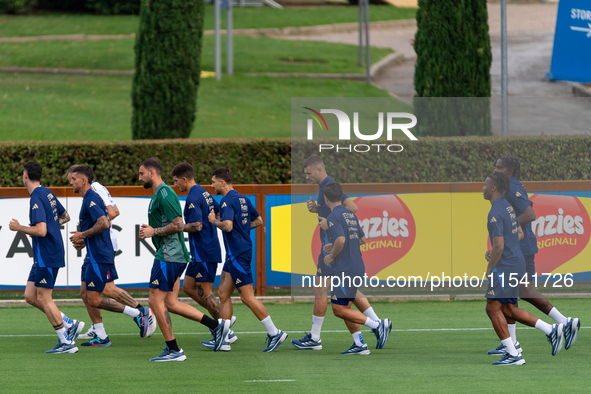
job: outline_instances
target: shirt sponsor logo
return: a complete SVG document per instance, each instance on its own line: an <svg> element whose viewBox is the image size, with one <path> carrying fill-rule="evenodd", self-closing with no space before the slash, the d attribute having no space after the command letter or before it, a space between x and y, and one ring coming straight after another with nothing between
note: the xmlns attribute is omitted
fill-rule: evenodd
<svg viewBox="0 0 591 394"><path fill-rule="evenodd" d="M32 210L39 209L38 205L36 204L35 203L32 209Z"/></svg>
<svg viewBox="0 0 591 394"><path fill-rule="evenodd" d="M92 206L96 206L95 202L93 201L92 200L89 206L89 208L94 207Z"/></svg>

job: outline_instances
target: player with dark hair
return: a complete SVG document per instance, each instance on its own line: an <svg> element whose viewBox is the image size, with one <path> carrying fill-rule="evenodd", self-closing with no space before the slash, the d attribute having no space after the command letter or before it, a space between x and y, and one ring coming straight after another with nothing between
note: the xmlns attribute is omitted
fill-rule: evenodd
<svg viewBox="0 0 591 394"><path fill-rule="evenodd" d="M165 184L161 179L162 167L157 159L152 158L142 162L139 168L139 179L146 189L151 188L154 194L151 200L148 211L149 225L142 224L139 234L140 239L151 238L154 245L157 250L150 277L150 283L149 304L155 315L159 326L166 342L166 347L160 356L150 359L155 362L174 361L185 361L186 357L182 349L178 347L173 330L169 311L205 325L214 333L214 351L218 351L229 329L230 321L214 320L193 307L179 301L180 279L190 258L185 245L183 232L184 226L179 199L171 187Z"/></svg>
<svg viewBox="0 0 591 394"><path fill-rule="evenodd" d="M33 245L33 264L27 282L24 295L27 303L37 308L45 314L55 330L59 340L55 347L45 353L76 353L78 349L75 344L75 340L84 327L84 322L70 319L59 310L52 298L52 293L57 277L60 268L65 267L65 253L60 226L71 219L68 214L53 192L40 184L42 173L42 166L36 162L29 162L24 165L23 182L31 195L29 217L29 226L22 226L15 218L9 224L9 230L17 231L31 236Z"/></svg>
<svg viewBox="0 0 591 394"><path fill-rule="evenodd" d="M519 289L519 283L525 274L525 261L519 245L520 238L524 235L518 223L514 209L503 196L505 191L509 190L510 180L504 173L496 172L486 178L483 190L483 197L491 202L491 209L488 215L487 224L492 250L486 253L485 257L488 262L486 277L490 280L486 294L487 302L486 311L499 338L506 351L501 359L491 365L521 365L525 363L509 333L506 318L518 321L528 326L537 328L545 333L552 347L552 356L560 351L563 340L563 329L562 324L550 325L535 317L525 310L521 309L516 306Z"/></svg>
<svg viewBox="0 0 591 394"><path fill-rule="evenodd" d="M220 303L212 291L213 283L215 279L218 265L221 261L221 250L218 238L217 228L211 224L207 218L212 211L219 215L219 203L215 201L209 192L195 182L193 167L188 163L180 163L174 167L171 173L175 185L183 193L188 191L183 214L185 219L184 232L188 233L189 237L191 260L186 270L183 285L183 291L204 308L208 310L211 316L216 320L221 318ZM214 340L202 341L204 347L213 348ZM237 338L230 329L228 343L233 343ZM227 345L222 344L221 350L229 350ZM236 321L233 316L231 322Z"/></svg>
<svg viewBox="0 0 591 394"><path fill-rule="evenodd" d="M374 320L356 310L350 309L358 294L358 290L354 284L354 278L363 278L365 274L365 267L361 253L360 246L365 243L366 238L354 213L342 205L342 188L337 182L329 182L324 189L324 199L327 206L331 211L327 218L319 217L321 227L326 233L330 241L330 252L323 260L323 264L327 267L331 267L335 275L342 280L340 287L331 289L331 302L334 315L344 320L347 327L352 335L354 342L352 346L341 354L350 355L357 354L362 355L371 354L364 341L360 330L360 323L372 329L377 338L376 350L384 347L388 340L391 329L390 319Z"/></svg>
<svg viewBox="0 0 591 394"><path fill-rule="evenodd" d="M93 181L94 173L89 166L79 165L70 168L66 174L75 192L84 197L80 214L80 231L74 231L70 239L76 249L86 248L87 252L81 270L81 295L93 324L92 328L85 335L90 341L82 344L82 346L101 347L110 347L112 343L106 334L102 320L102 309L124 314L132 318L139 328L141 337L151 337L157 326L153 315L148 307L144 307L124 290L119 288L114 284L114 280L118 279L114 261L115 248L112 241L113 237L111 230L110 214L106 207L103 196L96 192L97 187ZM100 297L103 295L115 301Z"/></svg>
<svg viewBox="0 0 591 394"><path fill-rule="evenodd" d="M304 161L303 166L306 177L310 182L319 186L316 204L311 197L307 203L308 211L316 214L320 217L327 218L331 211L325 203L324 194L324 189L327 184L336 181L327 175L323 160L314 154ZM323 286L318 287L314 286L314 294L313 321L311 331L305 335L303 339L295 339L291 341L296 348L304 350L322 350L320 335L328 305L327 298L327 287ZM334 272L331 268L323 263L323 259L329 254L325 249L326 245L329 244L328 237L324 229L320 228L319 232L321 243L321 248L317 260L317 283L325 283L322 278L333 276ZM355 298L354 305L366 316L376 321L380 320L365 296L359 292ZM344 207L355 213L358 209L355 203L343 192L341 202Z"/></svg>
<svg viewBox="0 0 591 394"><path fill-rule="evenodd" d="M496 162L494 171L504 173L510 180L510 189L504 193L505 198L515 210L516 215L525 237L520 242L520 247L525 259L528 282L536 274L534 257L538 250L536 237L530 225L536 218L532 202L528 197L527 191L519 180L521 167L518 159L510 155L500 157ZM564 332L565 349L569 349L576 341L581 320L577 318L565 317L549 302L545 296L530 286L523 284L520 289L519 297L528 302L563 326ZM514 343L519 344L516 338L516 322L507 318L509 332ZM489 351L488 355L501 355L506 352L502 344L495 349Z"/></svg>
<svg viewBox="0 0 591 394"><path fill-rule="evenodd" d="M262 352L272 352L287 338L288 334L276 328L264 305L254 296L253 281L251 270L252 250L252 243L249 231L263 224L262 218L251 203L249 199L235 191L232 185L233 178L231 172L226 168L220 168L212 171L212 186L216 193L223 196L220 205L220 218L218 219L214 211L209 212L208 221L223 231L226 259L221 276L218 294L220 299L222 316L226 319L230 319L233 314L231 296L236 288L243 303L247 305L267 330L267 345Z"/></svg>

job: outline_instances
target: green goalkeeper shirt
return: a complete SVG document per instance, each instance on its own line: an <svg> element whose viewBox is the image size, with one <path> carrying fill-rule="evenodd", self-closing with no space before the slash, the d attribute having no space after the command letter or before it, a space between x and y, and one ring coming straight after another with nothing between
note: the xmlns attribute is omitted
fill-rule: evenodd
<svg viewBox="0 0 591 394"><path fill-rule="evenodd" d="M182 212L179 200L173 189L169 186L162 182L156 190L151 200L148 212L149 225L154 228L159 228L168 225L176 217L182 217ZM184 241L184 232L178 233L166 236L153 236L152 241L157 251L154 259L170 262L181 263L186 263L190 262L190 257Z"/></svg>

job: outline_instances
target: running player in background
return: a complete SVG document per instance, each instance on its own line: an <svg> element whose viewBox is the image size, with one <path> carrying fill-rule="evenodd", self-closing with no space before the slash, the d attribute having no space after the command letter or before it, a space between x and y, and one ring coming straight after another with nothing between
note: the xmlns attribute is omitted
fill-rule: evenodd
<svg viewBox="0 0 591 394"><path fill-rule="evenodd" d="M536 237L532 230L531 224L536 218L532 202L528 197L527 191L519 180L520 176L520 163L518 159L510 155L501 157L496 161L494 171L504 173L510 180L510 190L506 191L504 196L514 209L525 237L520 242L520 247L525 259L528 281L531 281L533 276L536 272L535 265L535 255L538 251ZM528 302L563 326L564 332L565 349L569 349L576 341L580 324L580 318L567 318L552 305L543 294L539 293L530 283L528 286L522 285L520 289L519 297ZM514 343L519 346L516 336L516 321L507 318L509 332ZM503 355L506 351L502 344L495 349L489 351L488 355Z"/></svg>
<svg viewBox="0 0 591 394"><path fill-rule="evenodd" d="M227 319L231 318L233 314L231 296L236 288L243 303L247 305L267 330L267 345L262 352L272 352L287 338L288 334L276 328L264 305L254 296L253 282L251 270L252 250L252 242L250 236L250 230L263 224L262 218L247 198L234 190L232 184L233 180L231 172L226 168L219 168L212 172L212 186L217 194L223 195L220 206L220 219L217 218L215 212L211 211L208 217L209 222L222 230L224 237L224 244L226 252L226 259L221 276L218 294L220 299L222 316Z"/></svg>
<svg viewBox="0 0 591 394"><path fill-rule="evenodd" d="M149 225L142 224L139 234L140 239L151 238L156 249L156 253L150 278L150 286L149 302L165 340L166 346L160 356L150 359L155 362L174 361L184 361L186 357L182 349L178 347L173 330L169 311L200 323L213 330L215 345L213 351L218 351L230 327L230 321L221 319L215 320L205 315L197 309L179 301L180 279L190 258L185 245L183 232L184 226L179 199L172 188L164 183L161 178L162 166L156 158L150 158L141 163L139 170L139 179L146 189L151 188L154 194L151 200L148 211Z"/></svg>
<svg viewBox="0 0 591 394"><path fill-rule="evenodd" d="M25 301L45 313L55 330L59 340L55 347L45 353L76 353L78 349L75 344L76 338L84 327L84 322L73 321L61 312L52 299L52 293L57 277L60 268L65 267L65 253L60 226L69 221L70 217L55 195L48 189L40 184L42 168L38 162L29 162L24 165L23 182L31 195L29 217L30 226L23 226L14 218L9 224L9 229L13 231L19 231L32 237L34 262L27 281L25 292Z"/></svg>
<svg viewBox="0 0 591 394"><path fill-rule="evenodd" d="M81 272L81 289L80 294L93 324L86 333L80 335L78 339L90 339L89 342L82 343L82 346L94 346L107 347L112 345L106 333L102 319L102 314L101 309L95 308L89 305L87 300L86 271L91 265L88 252L85 257ZM149 310L147 321L144 307L130 296L126 291L114 286L109 285L104 289L102 294L132 308L138 309L141 313L136 316L131 316L140 329L140 337L150 337L155 330L156 326L155 316ZM118 208L107 189L98 182L93 180L90 185L92 190L100 196L106 207L109 221L114 220L120 213ZM118 242L114 231L111 225L110 230L110 236L115 254L118 250ZM68 170L66 174L67 179L71 184L73 170L79 165L73 165ZM135 315L135 311L131 311L132 315Z"/></svg>
<svg viewBox="0 0 591 394"><path fill-rule="evenodd" d="M322 159L316 155L312 155L304 161L303 168L307 178L310 182L319 186L317 200L317 204L311 197L307 203L308 211L316 214L320 217L327 218L331 211L325 203L324 194L324 189L327 184L335 181L327 175L324 163ZM320 335L325 315L328 307L327 296L327 287L318 287L314 286L314 294L313 323L310 333L308 333L301 339L295 339L291 341L296 348L304 350L322 350L322 345ZM320 235L321 245L317 262L317 279L315 283L325 283L322 278L334 276L333 270L323 262L324 258L329 253L323 248L329 243L327 233L321 228L319 232ZM354 305L366 316L376 321L380 320L367 299L360 291L355 298ZM341 202L344 207L355 213L358 209L355 203L343 192Z"/></svg>
<svg viewBox="0 0 591 394"><path fill-rule="evenodd" d="M487 226L492 250L485 252L485 258L488 262L486 274L489 284L486 293L487 302L486 311L499 338L506 351L501 359L491 365L519 365L526 364L520 353L520 347L516 348L508 330L506 318L512 319L540 330L545 333L552 347L552 356L560 351L563 340L563 324L550 325L541 320L536 318L527 311L517 307L517 299L519 292L519 284L525 273L525 260L519 246L520 237L523 233L517 219L514 209L504 197L504 193L509 191L510 180L504 173L495 172L486 178L483 193L484 199L491 201L491 209L488 215Z"/></svg>
<svg viewBox="0 0 591 394"><path fill-rule="evenodd" d="M100 308L132 317L140 329L140 337L150 337L156 329L155 322L150 325L150 311L148 307L143 307L124 290L117 288L114 283L118 276L115 268L114 257L114 250L111 239L110 228L110 222L107 210L102 198L90 187L95 175L89 166L76 166L71 170L69 178L75 193L79 193L83 198L80 214L80 231L71 232L71 242L78 251L86 246L87 253L81 270L82 274L82 287L81 294L90 316L94 324L97 337L82 345L87 346L110 347L111 343L103 328ZM112 299L102 298L103 294Z"/></svg>
<svg viewBox="0 0 591 394"><path fill-rule="evenodd" d="M391 324L389 319L379 320L374 320L366 316L359 311L350 309L359 293L357 287L353 285L355 278L363 278L365 274L365 266L361 254L360 246L365 243L365 236L354 213L341 204L343 194L341 186L335 182L329 182L324 189L324 202L331 212L327 218L319 217L319 225L326 233L330 242L328 243L330 252L323 260L324 265L331 268L335 275L343 280L341 286L331 290L331 302L334 315L344 320L347 327L352 335L354 342L352 346L341 354L348 355L358 354L363 356L371 353L364 342L360 329L360 323L372 329L377 338L376 350L383 348L387 342L391 331Z"/></svg>
<svg viewBox="0 0 591 394"><path fill-rule="evenodd" d="M213 319L221 319L220 305L219 301L212 292L213 283L215 279L218 265L221 261L221 250L218 237L218 229L206 219L211 211L219 216L219 204L213 198L209 192L195 182L193 167L188 163L181 163L174 167L171 173L175 185L183 193L188 192L183 213L185 221L184 230L189 236L189 240L191 259L186 271L183 283L183 291L204 308L208 310ZM231 329L228 334L228 344L234 343L237 339ZM214 343L213 339L208 341L201 341L202 345L208 348L213 348ZM221 350L229 350L228 345L222 345ZM231 320L232 325L235 320L234 315Z"/></svg>

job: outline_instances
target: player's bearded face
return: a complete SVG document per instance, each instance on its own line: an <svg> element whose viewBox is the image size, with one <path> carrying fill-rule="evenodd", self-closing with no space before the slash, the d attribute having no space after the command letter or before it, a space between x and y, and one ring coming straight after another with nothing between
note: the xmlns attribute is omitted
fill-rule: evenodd
<svg viewBox="0 0 591 394"><path fill-rule="evenodd" d="M151 179L145 179L145 177L144 176L143 186L145 189L149 189L151 188L153 184L153 180Z"/></svg>

